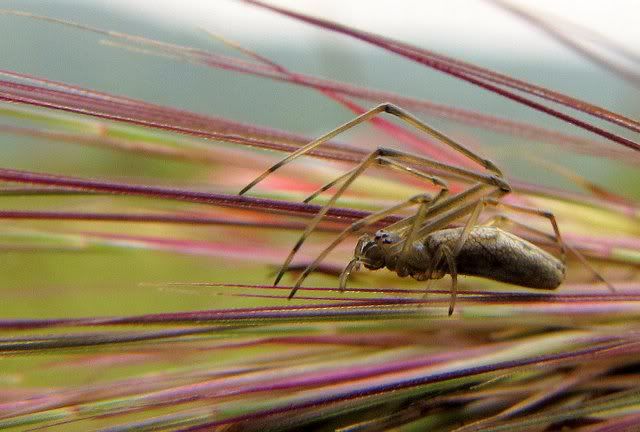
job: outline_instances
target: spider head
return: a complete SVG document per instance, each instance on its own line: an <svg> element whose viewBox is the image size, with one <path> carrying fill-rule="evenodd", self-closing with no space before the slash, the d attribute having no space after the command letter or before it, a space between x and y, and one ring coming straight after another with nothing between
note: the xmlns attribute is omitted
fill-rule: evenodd
<svg viewBox="0 0 640 432"><path fill-rule="evenodd" d="M363 263L365 267L371 270L376 270L387 266L387 257L389 256L391 247L401 239L397 234L388 232L380 229L375 235L373 239L368 235L362 236L356 247L354 255L359 261Z"/></svg>

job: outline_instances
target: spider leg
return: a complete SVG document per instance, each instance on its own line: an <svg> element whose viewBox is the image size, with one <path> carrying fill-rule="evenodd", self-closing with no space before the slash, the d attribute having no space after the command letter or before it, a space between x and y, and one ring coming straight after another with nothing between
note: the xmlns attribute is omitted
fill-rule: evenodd
<svg viewBox="0 0 640 432"><path fill-rule="evenodd" d="M492 175L481 174L468 170L407 153L386 149L389 156L393 155L396 159L424 166L429 166L458 175L464 178L496 185L508 191L510 187L502 177L500 170L490 161L479 156L473 152L415 117L406 111L392 104L383 103L362 114L311 142L290 154L272 166L243 188L239 193L241 196L273 172L343 132L384 112L391 114L417 129L434 137L455 150L461 153L493 173Z"/></svg>
<svg viewBox="0 0 640 432"><path fill-rule="evenodd" d="M442 259L446 259L451 277L452 281L451 290L451 299L449 309L449 315L453 314L457 291L457 271L455 261L457 256L467 240L472 229L476 226L480 215L486 204L486 200L483 198L465 208L470 209L470 215L461 233L454 243L453 252L447 245L442 244L438 247L433 259L431 260L429 269L426 274L429 281L433 279L433 273L440 267ZM431 283L427 283L425 296Z"/></svg>
<svg viewBox="0 0 640 432"><path fill-rule="evenodd" d="M454 310L457 294L457 270L455 261L455 257L448 247L445 245L443 245L441 250L445 257L449 268L449 273L451 277L452 282L451 287L451 294L448 315L451 316Z"/></svg>
<svg viewBox="0 0 640 432"><path fill-rule="evenodd" d="M503 226L509 224L530 233L547 238L555 242L558 246L561 252L561 261L566 267L566 251L568 250L599 280L604 283L611 292L616 292L615 287L602 276L587 260L580 252L573 247L568 245L563 241L554 215L549 211L499 202L492 200L488 200L487 204L499 207L510 209L517 212L539 216L549 220L554 230L554 235L549 234L512 219L509 215L499 214L494 216L485 223L485 225Z"/></svg>
<svg viewBox="0 0 640 432"><path fill-rule="evenodd" d="M329 200L312 219L303 233L289 254L275 280L274 285L277 285L286 271L294 256L324 216L337 200L353 182L361 174L371 165L375 163L382 157L384 167L386 163L386 159L394 158L397 154L403 154L402 152L398 152L384 148L379 148L366 157L363 161L350 171L350 175L347 177ZM441 203L445 206L440 206L440 212L455 206L469 195L481 191L484 195L489 188L496 193L503 194L507 192L500 188L496 188L491 181L484 183L480 183L473 187ZM417 171L412 168L410 172L413 174ZM429 178L433 177L425 174L423 175ZM468 208L463 210L468 213ZM301 277L306 277L306 272ZM425 215L429 215L428 211Z"/></svg>
<svg viewBox="0 0 640 432"><path fill-rule="evenodd" d="M400 151L381 147L374 151L348 172L323 186L304 201L308 202L320 193L340 183L334 194L310 222L286 259L274 282L277 285L297 252L324 216L351 184L372 164L376 164L405 172L442 187L441 193L437 198L442 198L448 189L446 182L424 171L434 169L439 172L445 172L467 181L478 183L466 191L452 198L428 205L421 204L416 215L411 220L392 225L393 229L406 230L410 225L408 239L404 243L402 256L406 257L410 244L423 230L422 224L426 218L434 217L438 223L446 223L473 211L469 205L457 208L460 204L472 201L471 195L479 194L475 201L481 197L506 194L512 189L502 177L500 170L490 161L483 158L395 105L383 103L347 122L290 154L264 172L241 190L239 194L244 194L270 174L285 165L310 151L341 133L383 112L393 115L411 126L436 138L451 148L472 160L492 173L476 172ZM334 246L335 241L329 248L322 252L316 261L310 265L300 277L290 295L293 296L303 280ZM392 214L388 211L381 211L385 215ZM339 237L336 241L341 241L343 237Z"/></svg>
<svg viewBox="0 0 640 432"><path fill-rule="evenodd" d="M448 184L443 180L436 176L430 175L424 172L386 157L380 156L378 159L378 164L382 166L387 166L391 168L411 174L422 180L425 180L443 188L448 189ZM311 201L323 192L331 188L336 184L350 176L356 168L355 168L327 183L303 200L303 202L307 203Z"/></svg>
<svg viewBox="0 0 640 432"><path fill-rule="evenodd" d="M515 212L537 216L548 219L553 229L555 235L553 239L559 246L561 253L561 260L565 265L566 261L566 246L562 239L557 222L553 213L549 211L523 206L501 202L494 200L488 200L487 204L495 207L509 209ZM529 231L538 231L532 228L527 227Z"/></svg>
<svg viewBox="0 0 640 432"><path fill-rule="evenodd" d="M406 208L417 205L422 206L435 203L443 199L447 192L444 188L436 197L432 197L426 194L417 195L401 203L374 213L354 223L345 229L335 238L333 242L324 249L318 256L303 272L295 283L289 297L292 298L301 285L305 278L316 269L319 264L333 249L349 235L355 233L364 228L388 216ZM348 275L353 269L356 263L352 260L347 267L341 276L341 287L343 282L346 284L346 279Z"/></svg>

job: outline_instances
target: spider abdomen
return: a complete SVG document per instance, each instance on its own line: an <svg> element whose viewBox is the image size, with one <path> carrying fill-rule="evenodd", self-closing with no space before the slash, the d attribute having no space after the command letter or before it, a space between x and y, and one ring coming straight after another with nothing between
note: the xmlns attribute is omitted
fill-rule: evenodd
<svg viewBox="0 0 640 432"><path fill-rule="evenodd" d="M537 246L519 237L495 227L480 227L473 228L455 260L458 274L477 276L530 288L545 289L555 289L563 282L565 274L565 266L561 261ZM439 246L444 245L453 250L463 228L455 228L436 231L425 237L423 244L430 255L434 256ZM447 263L443 261L441 268L448 272Z"/></svg>

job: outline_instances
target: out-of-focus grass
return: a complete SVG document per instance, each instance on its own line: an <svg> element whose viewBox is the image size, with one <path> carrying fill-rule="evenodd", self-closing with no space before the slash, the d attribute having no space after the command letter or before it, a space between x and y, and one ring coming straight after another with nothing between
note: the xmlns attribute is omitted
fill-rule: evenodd
<svg viewBox="0 0 640 432"><path fill-rule="evenodd" d="M50 217L46 220L5 219L0 234L0 251L3 256L0 361L0 425L22 430L30 424L72 431L116 427L108 430L209 430L230 421L232 430L288 430L298 428L357 430L420 430L427 427L448 430L477 421L477 430L543 430L561 425L586 427L603 419L628 420L637 410L638 253L640 241L636 154L545 118L524 116L527 122L591 140L586 155L571 147L495 134L481 128L419 114L498 163L516 187L515 202L554 210L566 241L580 250L619 290L612 296L575 257L570 258L567 283L550 296L485 280L463 277L456 316L446 318L448 278L433 285L437 292L422 300L421 285L384 272L356 274L349 287L374 290L339 294L329 289L338 285L334 276L313 275L306 285L327 290L300 290L297 300L286 302L287 289L273 290L267 285L300 231L240 226L240 222L297 224L307 221L292 210L276 215L265 210L278 201L297 203L318 185L344 171L345 164L377 144L404 146L397 134L390 137L377 130L346 134L320 159L305 159L251 193L267 201L249 206L234 194L283 154L247 148L246 143L259 138L259 145L298 146L306 139L283 131L298 131L309 139L352 117L317 91L174 60L102 45L93 34L14 15L0 16L14 36L25 32L38 41L37 53L49 39L65 47L59 58L76 58L67 76L54 64L49 72L17 62L2 67L81 87L67 89L35 83L26 105L3 104L0 126L30 129L2 131L1 167L78 178L83 185L72 194L52 181L33 185L21 170L2 192L2 210L219 218L238 225L82 221ZM421 191L423 186L401 177L373 173L360 179L339 205L363 211L379 208ZM120 184L223 195L240 201L223 208L219 197L207 205L146 196L137 192L120 196L103 193ZM527 158L528 153L554 161L610 191L614 196L595 196ZM193 43L216 53L211 41L173 35L90 20L93 25L181 43ZM464 107L487 111L494 96L479 93L472 101L451 88L460 84L429 76ZM310 261L344 223L334 219L306 245L299 259ZM75 106L77 93L94 90L165 105L160 107L118 99L109 107L95 94ZM338 269L347 262L355 239L348 240L326 263ZM200 111L249 123L239 125L177 112L169 107ZM112 119L121 114L120 122L62 112L73 107ZM18 98L18 90L4 82L2 97ZM498 104L494 113L514 119L519 116ZM16 44L10 51L26 56L28 45ZM104 187L97 195L89 184L92 177ZM32 107L48 100L57 110ZM49 100L44 88L62 90ZM282 134L260 128L263 124L283 130ZM8 82L34 83L16 75ZM523 79L538 74L525 68ZM212 138L216 132L232 142ZM612 89L620 84L609 74ZM56 9L55 18L69 19ZM453 179L454 191L464 186ZM588 84L583 90L604 88ZM341 220L350 222L346 209ZM393 289L414 289L404 294Z"/></svg>

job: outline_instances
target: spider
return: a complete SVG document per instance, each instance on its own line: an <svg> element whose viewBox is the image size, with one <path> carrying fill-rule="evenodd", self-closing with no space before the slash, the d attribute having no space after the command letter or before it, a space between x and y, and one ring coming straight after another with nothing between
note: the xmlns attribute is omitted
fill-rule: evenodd
<svg viewBox="0 0 640 432"><path fill-rule="evenodd" d="M471 171L431 159L392 149L379 147L348 172L323 186L304 201L308 202L324 191L338 184L337 190L310 222L285 261L273 285L278 285L296 253L328 211L351 184L368 168L375 165L403 171L435 185L440 190L433 196L426 193L414 196L398 204L371 214L352 224L341 232L298 277L289 296L293 297L305 279L337 245L347 237L401 210L416 207L415 213L376 232L374 236L365 233L356 244L353 258L340 275L340 288L345 289L348 276L362 265L371 270L386 268L397 273L401 277L410 276L419 281L439 279L450 273L452 279L449 315L453 313L456 297L458 274L478 276L530 288L555 289L564 281L566 270L566 250L554 215L547 211L505 203L499 199L511 192L511 187L497 166L444 135L401 108L384 102L295 151L268 169L240 191L241 196L276 170L343 132L384 112L392 115L421 131L434 137L483 167L487 173ZM554 236L517 222L502 213L478 225L480 215L486 206L499 207L548 219L553 227ZM559 259L526 240L500 228L509 222L526 231L547 237L558 244L561 255ZM437 172L446 172L472 183L469 188L459 193L451 195L446 181L428 172L433 169ZM452 223L467 217L463 227L446 228Z"/></svg>

